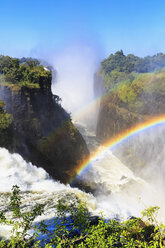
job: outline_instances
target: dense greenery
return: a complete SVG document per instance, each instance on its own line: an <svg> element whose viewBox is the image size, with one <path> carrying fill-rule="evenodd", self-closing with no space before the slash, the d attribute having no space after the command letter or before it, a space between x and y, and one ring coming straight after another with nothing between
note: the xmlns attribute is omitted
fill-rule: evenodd
<svg viewBox="0 0 165 248"><path fill-rule="evenodd" d="M38 60L29 58L30 59L21 58L23 59L12 58L8 56L2 56L1 54L0 59L0 74L2 74L1 78L1 82L6 82L12 84L17 84L25 86L39 87L39 82L44 81L51 79L51 73L49 70L45 70Z"/></svg>
<svg viewBox="0 0 165 248"><path fill-rule="evenodd" d="M156 117L164 115L165 111L165 55L161 53L154 56L148 56L144 58L139 58L132 55L132 63L128 63L130 55L125 56L122 51L112 55L102 63L102 68L99 73L100 73L103 79L105 87L105 93L101 100L100 109L97 125L97 138L104 143L110 139L133 128L142 123L151 120ZM148 156L150 150L151 152L150 142L146 140L145 152L141 151L145 149L140 149L140 138L137 142L131 141L131 140L123 145L121 149L117 148L117 157L125 164L131 168L134 167L134 172L135 170L138 174L141 169L152 164L162 166L156 162L156 153L152 152L152 156ZM137 69L139 64L144 69L142 70ZM154 139L159 139L159 134L158 137ZM112 63L114 66L112 69Z"/></svg>
<svg viewBox="0 0 165 248"><path fill-rule="evenodd" d="M120 108L124 108L133 113L140 115L150 114L151 115L160 114L164 112L165 97L165 72L163 68L162 70L154 72L137 74L133 79L128 78L119 80L119 82L113 81L113 77L111 77L112 82L106 80L108 92L105 96L105 100L106 104L113 102L115 106ZM119 73L113 71L111 75ZM129 76L133 74L128 74Z"/></svg>
<svg viewBox="0 0 165 248"><path fill-rule="evenodd" d="M6 104L2 101L0 101L0 131L5 129L8 128L12 121L12 119L11 114L8 114L4 109L4 105Z"/></svg>
<svg viewBox="0 0 165 248"><path fill-rule="evenodd" d="M63 109L61 105L61 98L51 92L52 74L52 68L42 61L45 66L40 65L38 60L29 58L18 59L7 56L0 56L0 97L5 103L5 110L12 115L12 124L10 130L6 131L2 130L0 134L0 147L4 147L11 152L19 153L26 161L30 161L37 166L44 168L48 172L50 176L64 183L68 182L76 173L76 168L82 161L86 159L89 154L89 152L85 142L81 135L71 122L70 114ZM5 125L4 120L7 122L9 115L3 113L2 119L0 117L0 122Z"/></svg>
<svg viewBox="0 0 165 248"><path fill-rule="evenodd" d="M9 148L11 147L12 139L11 125L12 123L12 115L7 113L4 109L5 104L4 102L0 100L0 147L8 146Z"/></svg>
<svg viewBox="0 0 165 248"><path fill-rule="evenodd" d="M111 54L107 59L103 60L102 65L102 67L106 74L114 70L121 72L129 73L134 71L140 73L150 72L156 70L157 70L165 66L165 54L161 53L156 54L158 55L143 57L145 58L141 58L132 54L124 55L123 51L121 50L122 51L118 51L114 54Z"/></svg>
<svg viewBox="0 0 165 248"><path fill-rule="evenodd" d="M108 81L105 80L106 85L106 92L104 96L101 101L101 105L98 119L97 128L97 137L104 142L116 135L125 131L136 125L154 117L159 115L164 114L165 104L165 70L163 67L161 70L153 72L136 74L133 79L128 77L133 76L133 73L126 74L127 79L121 77L118 81L113 81L112 74L116 75L123 74L123 72L118 72L114 71L107 75Z"/></svg>
<svg viewBox="0 0 165 248"><path fill-rule="evenodd" d="M44 247L48 248L55 247L80 247L88 247L95 248L100 247L104 248L113 247L154 247L152 248L164 247L165 226L157 224L156 217L159 207L150 207L142 212L143 221L139 218L132 218L126 221L122 222L115 220L111 220L107 221L102 218L98 218L93 221L84 203L71 196L59 199L56 208L55 228L54 230L50 230L44 221L34 226L33 222L37 216L42 214L44 210L44 205L37 205L31 210L25 213L22 209L21 202L21 197L19 187L15 185L13 188L8 209L13 213L11 219L6 218L5 211L0 213L0 223L5 224L12 225L10 240L0 240L0 247L10 247L14 248L33 247ZM32 227L35 230L31 236L29 231Z"/></svg>
<svg viewBox="0 0 165 248"><path fill-rule="evenodd" d="M147 73L159 70L164 67L165 67L165 54L161 53L157 53L159 54L153 56L149 56L142 58L136 56L132 54L124 55L123 51L121 50L122 51L118 51L114 54L111 54L108 58L102 61L101 68L101 74L102 72L104 78L105 86L108 90L113 88L117 83L125 81L129 81L131 82L136 78L137 74L142 73Z"/></svg>

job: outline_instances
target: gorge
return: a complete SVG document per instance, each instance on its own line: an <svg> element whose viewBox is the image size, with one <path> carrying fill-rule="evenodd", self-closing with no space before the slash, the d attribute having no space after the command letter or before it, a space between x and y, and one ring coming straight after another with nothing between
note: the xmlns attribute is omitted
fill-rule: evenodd
<svg viewBox="0 0 165 248"><path fill-rule="evenodd" d="M75 168L80 162L86 158L89 154L86 144L78 130L72 124L70 116L60 105L58 96L54 96L51 91L51 71L39 65L39 61L32 61L32 60L22 63L17 59L2 56L0 59L1 67L0 96L5 105L6 111L11 115L12 121L8 127L2 128L2 132L5 137L1 138L1 147L4 147L8 149L12 152L18 153L23 156L25 160L29 161L36 165L44 168L53 178L65 183L76 174ZM13 74L16 78L16 73L19 74L19 79L12 78Z"/></svg>
<svg viewBox="0 0 165 248"><path fill-rule="evenodd" d="M8 70L1 67L0 89L1 105L0 112L5 120L0 125L1 131L0 141L1 147L7 148L10 152L19 153L23 158L16 154L10 154L5 148L0 149L0 162L4 169L1 178L1 184L2 210L6 197L5 192L9 192L9 186L16 184L22 187L24 202L28 199L32 199L45 203L46 214L42 219L52 219L54 205L57 199L63 196L68 200L76 197L87 201L88 208L93 215L99 215L100 211L104 212L106 218L126 219L131 216L139 216L144 206L157 205L164 206L164 145L165 129L164 125L165 119L164 114L165 74L164 76L165 55L159 54L148 58L142 59L132 55L125 56L121 50L103 62L101 67L94 76L96 97L93 101L100 102L96 132L88 128L87 123L76 123L77 128L72 124L70 115L63 108L59 100L61 96L53 95L51 91L51 72L33 60L21 62L11 58L0 58L4 60L10 60L6 63L11 65ZM114 142L112 147L112 139L135 127L152 119L156 118L152 125L146 124L146 128L141 129L133 135L120 142ZM26 79L12 78L18 70ZM162 209L158 218L164 222L165 217ZM6 178L10 179L10 185L6 185ZM158 122L158 116L162 116L162 122ZM78 189L63 184L69 183ZM33 164L44 169L37 168ZM77 129L81 130L82 136ZM54 94L56 88L54 84ZM149 65L144 67L145 63ZM89 158L89 150L91 155Z"/></svg>

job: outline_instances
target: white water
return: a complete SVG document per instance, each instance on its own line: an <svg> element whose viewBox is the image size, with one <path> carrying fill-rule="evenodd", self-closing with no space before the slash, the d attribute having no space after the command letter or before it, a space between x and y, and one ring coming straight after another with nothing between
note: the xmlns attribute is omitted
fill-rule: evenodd
<svg viewBox="0 0 165 248"><path fill-rule="evenodd" d="M83 184L95 189L96 203L97 209L102 210L106 217L114 218L115 217L127 219L130 216L141 216L141 211L150 206L159 206L160 208L158 217L159 221L165 222L164 203L165 205L164 194L165 196L163 177L160 175L164 173L163 163L164 165L164 152L160 153L157 151L155 160L162 160L161 168L157 162L154 168L148 164L143 173L143 168L141 168L141 177L136 176L134 172L136 165L136 161L132 161L132 166L126 167L110 150L106 149L96 157L91 160L90 166L79 175L78 179ZM162 126L152 129L145 136L143 132L138 138L136 137L131 144L135 141L140 144L142 151L149 154L151 153L150 148L156 146L160 148L156 141L156 138L161 138L162 132ZM83 135L92 152L93 148L100 145L94 140L94 136L84 128ZM153 176L156 180L150 180L152 172ZM143 156L139 152L139 156L143 161ZM82 133L82 127L77 126ZM147 172L151 169L151 173ZM150 138L147 137L150 133ZM164 150L163 145L161 150ZM138 142L140 138L141 143ZM123 144L124 147L127 144ZM151 137L151 132L152 134L152 140Z"/></svg>
<svg viewBox="0 0 165 248"><path fill-rule="evenodd" d="M13 185L17 184L22 191L24 208L28 209L37 203L45 203L45 214L36 220L47 219L51 219L55 214L55 205L58 199L64 196L69 197L68 194L75 196L87 202L87 205L92 214L97 215L103 212L104 216L108 218L117 218L124 219L133 216L140 216L141 211L145 208L151 205L153 206L157 205L161 207L159 219L165 222L164 205L165 205L164 196L164 189L163 177L159 177L163 169L163 162L158 175L154 174L156 178L160 178L159 186L162 184L163 187L159 187L157 182L147 181L147 172L151 171L149 166L145 170L145 177L142 176L143 173L139 173L139 178L131 168L136 168L136 161L134 161L128 166L120 161L112 152L107 150L92 160L89 167L76 178L84 185L94 189L95 195L85 193L77 188L72 188L68 185L64 185L49 178L49 176L44 170L24 161L22 157L17 154L10 154L5 148L0 148L0 210L4 210L8 204L8 192L10 192ZM89 131L90 126L86 127L78 122L83 121L88 125L96 119L96 106L90 108L90 112L87 112L90 102L94 100L93 89L93 75L95 68L94 59L91 63L91 57L93 57L93 52L87 48L82 49L80 57L78 48L73 47L72 52L64 50L62 55L55 62L58 67L58 83L52 87L53 93L62 97L62 105L71 113L74 120L78 120L75 124L83 135L91 152L100 146L95 137L95 134ZM154 162L159 163L164 156L164 148L161 153L155 152L156 158ZM7 231L9 227L0 226L0 235L7 237L9 234ZM144 137L139 144L146 153L150 154L153 150L145 150L141 144L145 144ZM152 140L153 145L152 148L160 146ZM147 134L146 140L152 136ZM134 151L138 152L136 145ZM163 137L162 131L159 137ZM143 159L143 156L139 155Z"/></svg>
<svg viewBox="0 0 165 248"><path fill-rule="evenodd" d="M92 129L94 130L97 119L98 107L98 103L94 102L95 98L94 93L94 87L93 82L94 78L94 74L97 70L99 64L100 64L98 52L94 46L90 46L85 44L75 44L64 48L59 54L57 54L52 63L57 71L57 75L52 85L52 90L53 94L58 95L62 98L62 107L70 113L73 120L82 121L88 125L88 129Z"/></svg>
<svg viewBox="0 0 165 248"><path fill-rule="evenodd" d="M11 192L11 190L13 185L18 185L22 191L22 204L26 210L29 209L37 203L45 203L45 214L37 218L37 221L44 219L50 219L54 217L55 207L57 200L63 196L67 196L68 194L72 194L81 199L88 202L88 207L90 211L95 210L95 200L93 196L85 193L78 189L72 189L69 185L65 185L51 179L50 179L48 174L42 168L38 168L30 163L26 163L20 155L16 154L10 154L5 148L0 148L0 200L0 210L5 210L8 205L9 201L9 195L5 193ZM9 233L10 227L4 226L0 226L0 236L8 237ZM10 213L7 214L10 216Z"/></svg>
<svg viewBox="0 0 165 248"><path fill-rule="evenodd" d="M29 209L37 203L45 203L45 214L37 218L36 222L43 219L52 219L55 215L55 205L58 199L64 196L70 198L70 196L75 196L87 202L88 209L95 215L99 215L101 211L108 218L116 218L125 219L131 216L140 216L141 211L145 208L152 205L153 206L157 205L161 207L159 218L161 221L165 221L165 215L163 212L163 207L165 203L164 199L164 195L162 191L156 189L156 185L147 183L147 182L140 178L135 176L133 172L121 162L118 158L113 155L111 151L107 150L91 160L89 168L79 175L78 180L82 182L85 185L95 189L95 196L85 193L77 188L72 188L68 185L64 185L49 178L49 176L42 168L38 168L30 163L27 163L19 154L10 154L5 148L0 148L0 210L4 210L8 204L9 200L8 192L10 192L13 185L17 184L23 192L22 191L24 209ZM99 145L96 141L94 134L89 133L80 124L79 127L83 133L87 141L88 145L92 150ZM0 236L8 237L10 228L6 226L0 226Z"/></svg>

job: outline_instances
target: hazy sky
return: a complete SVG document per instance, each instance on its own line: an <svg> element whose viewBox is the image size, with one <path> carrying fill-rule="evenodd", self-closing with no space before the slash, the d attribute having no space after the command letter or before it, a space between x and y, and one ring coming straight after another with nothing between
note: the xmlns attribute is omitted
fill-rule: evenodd
<svg viewBox="0 0 165 248"><path fill-rule="evenodd" d="M44 0L0 0L0 53L15 56L29 56L42 51L43 54L51 51L56 51L61 49L69 44L80 43L88 44L95 47L100 50L103 56L107 56L111 53L122 48L125 54L132 53L142 56L159 52L165 52L165 0Z"/></svg>

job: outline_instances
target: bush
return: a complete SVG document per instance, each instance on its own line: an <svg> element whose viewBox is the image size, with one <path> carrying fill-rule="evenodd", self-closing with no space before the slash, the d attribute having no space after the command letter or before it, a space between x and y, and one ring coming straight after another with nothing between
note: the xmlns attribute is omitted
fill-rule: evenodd
<svg viewBox="0 0 165 248"><path fill-rule="evenodd" d="M44 210L44 205L37 205L30 211L25 213L21 209L21 193L19 188L16 184L12 189L12 193L10 197L9 209L11 210L12 216L9 221L3 212L0 213L0 223L5 224L12 225L11 235L10 240L0 240L0 247L11 247L15 248L30 247L44 247L48 248L55 247L61 248L68 247L76 248L89 247L95 248L97 247L101 248L116 247L128 247L132 248L139 247L150 247L159 248L164 247L164 225L159 225L156 219L156 215L159 208L157 207L151 207L143 211L142 214L143 218L147 218L145 222L138 218L132 218L124 222L120 222L116 220L110 220L108 221L102 218L95 218L98 220L93 223L91 216L87 209L86 204L69 194L63 198L59 199L56 208L56 218L54 219L55 227L55 231L50 231L49 228L44 221L40 222L39 224L34 226L33 222L37 216L42 214ZM32 227L35 230L32 236L29 235L29 231ZM47 237L42 240L38 237L42 236Z"/></svg>
<svg viewBox="0 0 165 248"><path fill-rule="evenodd" d="M16 84L22 86L26 85L27 86L33 84L33 87L39 87L39 85L40 81L44 83L51 79L52 76L50 71L44 69L44 68L40 63L38 60L29 58L30 59L22 58L21 60L7 56L2 56L1 54L0 59L0 74L2 74L4 78L3 82L6 82L10 84Z"/></svg>
<svg viewBox="0 0 165 248"><path fill-rule="evenodd" d="M20 190L19 188L16 184L12 189L12 193L10 199L9 209L12 213L12 217L8 220L5 215L4 212L0 212L0 223L3 224L12 225L10 240L6 241L2 240L0 243L0 247L8 247L17 248L26 247L30 247L33 242L36 235L34 234L31 238L28 231L32 228L34 219L39 215L43 214L43 205L39 204L34 207L31 211L25 213L21 211L21 199Z"/></svg>

